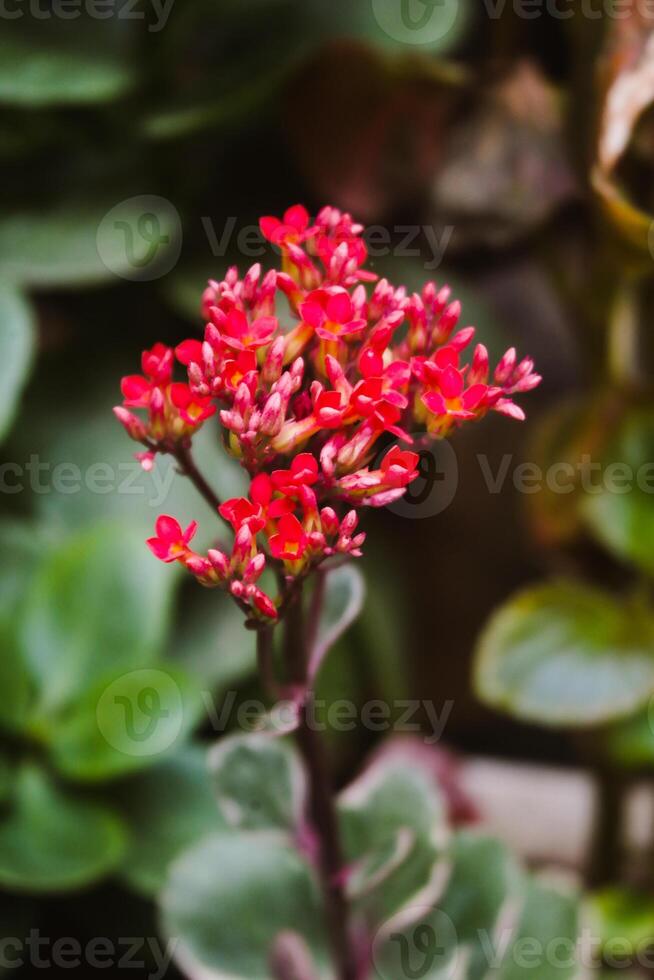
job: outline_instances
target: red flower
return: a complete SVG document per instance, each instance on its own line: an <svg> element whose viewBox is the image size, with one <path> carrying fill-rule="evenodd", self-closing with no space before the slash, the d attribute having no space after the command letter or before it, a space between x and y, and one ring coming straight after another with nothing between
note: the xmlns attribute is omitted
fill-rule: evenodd
<svg viewBox="0 0 654 980"><path fill-rule="evenodd" d="M310 293L306 301L300 307L300 313L304 322L310 325L321 339L327 342L352 337L366 329L368 323L364 318L356 317L352 301L347 291L341 287L334 287L326 289L319 289Z"/></svg>
<svg viewBox="0 0 654 980"><path fill-rule="evenodd" d="M224 502L219 508L219 512L222 517L231 523L236 533L244 525L250 529L251 533L255 534L265 526L264 512L260 505L254 503L246 498L232 498Z"/></svg>
<svg viewBox="0 0 654 980"><path fill-rule="evenodd" d="M301 453L292 459L290 469L272 471L272 484L285 492L295 491L301 485L311 486L316 483L319 473L319 464L313 455L309 453Z"/></svg>
<svg viewBox="0 0 654 980"><path fill-rule="evenodd" d="M143 352L142 357L142 369L145 375L153 382L157 384L166 384L171 380L174 360L173 350L169 347L161 343L156 343L151 349Z"/></svg>
<svg viewBox="0 0 654 980"><path fill-rule="evenodd" d="M380 438L389 431L411 445L411 431L427 429L433 437L445 437L465 421L480 419L491 410L521 420L525 414L513 398L536 387L541 380L530 357L519 360L511 347L490 374L487 349L478 343L471 358L464 357L476 331L471 327L458 328L462 308L446 287L430 282L414 295L383 280L368 286L377 277L363 268L367 255L362 226L335 207L322 208L313 224L304 206L294 205L280 218L266 216L260 222L265 237L281 249L282 269L265 271L258 262L242 274L231 266L221 281L210 280L203 295L204 337L184 340L174 350L159 342L141 355L142 373L122 378L123 404L113 409L120 423L144 451L137 454L144 468L151 468L157 452L168 452L182 461L198 428L216 413L225 447L251 475L250 496L228 499L218 509L235 533L231 549L198 555L188 547L196 525L183 530L173 518L161 517L149 546L163 561L181 561L202 585L226 588L248 616L274 620L285 605L285 584L275 600L256 585L269 560L284 563L281 581L305 573L333 554L360 555L365 535L357 530L357 510L338 514L339 500L357 506L382 506L400 497L417 474L417 453L394 446L384 455L377 469L369 469ZM173 381L174 358L187 369L187 383Z"/></svg>
<svg viewBox="0 0 654 980"><path fill-rule="evenodd" d="M215 413L216 407L208 397L195 396L187 384L175 383L171 385L171 399L173 404L179 411L180 416L187 425L194 427L200 424Z"/></svg>
<svg viewBox="0 0 654 980"><path fill-rule="evenodd" d="M197 522L191 522L184 532L176 519L166 515L160 515L155 524L156 536L148 539L147 543L154 555L161 560L167 563L177 560L184 562L187 557L193 554L187 546L197 530Z"/></svg>
<svg viewBox="0 0 654 980"><path fill-rule="evenodd" d="M233 309L227 314L216 307L211 307L212 321L219 331L223 342L233 349L242 351L254 350L269 344L278 326L277 318L270 316L262 316L250 322L246 314L239 309Z"/></svg>
<svg viewBox="0 0 654 980"><path fill-rule="evenodd" d="M273 556L287 562L295 563L302 560L307 548L308 540L300 521L292 514L286 514L280 518L277 527L277 533L271 536L269 540L269 546Z"/></svg>
<svg viewBox="0 0 654 980"><path fill-rule="evenodd" d="M309 227L309 214L303 206L298 204L288 208L284 214L282 220L273 216L267 216L261 217L259 223L261 231L265 238L274 244L282 246L292 243L301 243L312 231Z"/></svg>

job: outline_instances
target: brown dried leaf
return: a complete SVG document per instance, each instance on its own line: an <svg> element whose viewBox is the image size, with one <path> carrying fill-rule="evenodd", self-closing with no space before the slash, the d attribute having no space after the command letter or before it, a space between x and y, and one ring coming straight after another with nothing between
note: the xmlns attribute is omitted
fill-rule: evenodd
<svg viewBox="0 0 654 980"><path fill-rule="evenodd" d="M649 251L652 217L631 201L616 179L616 169L627 151L633 138L636 125L644 112L654 101L654 18L635 0L631 0L629 15L626 19L616 19L611 22L600 64L600 106L595 166L591 174L592 183L608 218L631 243Z"/></svg>

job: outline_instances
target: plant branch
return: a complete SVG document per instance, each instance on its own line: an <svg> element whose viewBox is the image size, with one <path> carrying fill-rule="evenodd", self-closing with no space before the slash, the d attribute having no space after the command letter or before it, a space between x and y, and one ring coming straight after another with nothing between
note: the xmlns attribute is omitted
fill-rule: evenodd
<svg viewBox="0 0 654 980"><path fill-rule="evenodd" d="M314 705L313 691L308 688L308 662L309 650L307 641L317 628L315 621L320 616L323 591L317 582L318 598L314 592L309 627L305 629L301 592L289 608L286 623L286 657L291 681L306 688L306 695L300 709L296 740L307 770L309 781L309 802L310 818L319 840L319 868L331 946L339 980L356 980L356 964L348 928L349 914L342 881L344 862L341 848L338 821L324 745L312 722Z"/></svg>

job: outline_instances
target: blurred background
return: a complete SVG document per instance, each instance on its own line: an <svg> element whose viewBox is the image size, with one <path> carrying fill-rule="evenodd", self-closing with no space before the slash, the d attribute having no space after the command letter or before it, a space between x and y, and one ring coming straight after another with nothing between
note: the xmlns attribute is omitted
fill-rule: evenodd
<svg viewBox="0 0 654 980"><path fill-rule="evenodd" d="M557 861L598 889L622 928L654 934L651 780L654 750L649 700L654 687L654 509L654 421L651 374L654 45L654 12L635 2L479 0L7 0L0 11L0 326L0 554L0 919L4 936L22 936L32 927L51 937L157 936L155 899L171 859L217 817L202 767L202 748L237 725L235 710L213 719L198 692L209 692L214 709L256 697L253 640L225 598L187 583L154 560L142 544L160 512L200 521L200 538L211 541L212 515L166 460L145 475L112 412L122 375L138 370L139 351L159 340L173 344L200 331L199 300L208 276L220 280L229 266L277 261L258 233L257 218L302 201L312 213L329 202L369 225L370 268L413 291L429 279L448 284L494 356L510 345L534 356L545 383L525 401L527 423L491 418L434 450L406 500L368 518L366 610L329 661L318 697L389 700L429 699L444 722L436 748L470 815L487 816L531 860ZM125 748L119 731L98 731L97 702L113 683L128 701L143 678L157 691L173 675L181 701L156 751ZM329 734L334 771L342 785L382 736L360 729ZM239 492L243 476L220 452L214 428L201 432L201 464L222 496ZM549 808L555 832L531 838L524 817ZM422 706L412 717L428 735L434 726ZM625 813L640 793L637 817Z"/></svg>

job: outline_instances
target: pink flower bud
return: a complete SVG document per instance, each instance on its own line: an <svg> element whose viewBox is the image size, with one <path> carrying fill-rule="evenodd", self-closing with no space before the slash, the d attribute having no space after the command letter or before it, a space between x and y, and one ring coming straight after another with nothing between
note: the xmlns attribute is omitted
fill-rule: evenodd
<svg viewBox="0 0 654 980"><path fill-rule="evenodd" d="M112 409L116 417L133 440L143 442L147 437L147 430L142 420L128 410L121 406L117 406Z"/></svg>
<svg viewBox="0 0 654 980"><path fill-rule="evenodd" d="M217 549L208 549L208 558L213 567L220 577L223 580L227 578L229 570L229 563L225 554Z"/></svg>

